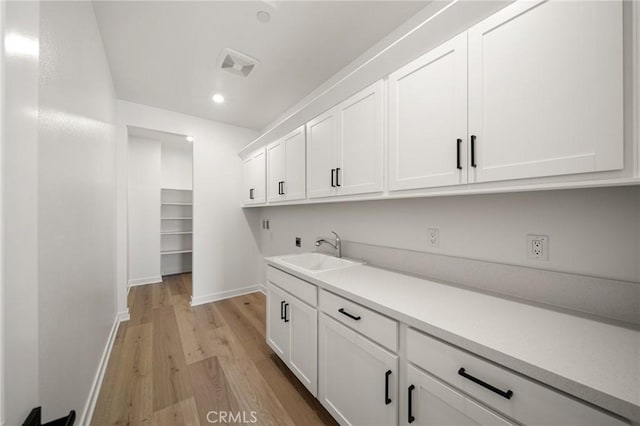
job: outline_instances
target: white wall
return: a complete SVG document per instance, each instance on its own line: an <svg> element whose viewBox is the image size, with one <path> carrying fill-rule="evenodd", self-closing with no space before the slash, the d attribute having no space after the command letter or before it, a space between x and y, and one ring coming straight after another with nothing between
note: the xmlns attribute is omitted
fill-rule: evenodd
<svg viewBox="0 0 640 426"><path fill-rule="evenodd" d="M638 263L640 256L640 189L635 187L610 188L394 200L263 208L255 219L257 228L262 219L270 219L270 231L259 230L263 255L270 255L315 250L314 241L321 236L331 236L330 230L338 232L348 244L346 254L359 255L368 251L348 243L375 246L378 253L387 253L388 257L382 259L386 266L403 270L411 265L411 272L471 286L475 285L511 295L637 323L640 311L640 273ZM550 235L549 261L529 260L526 255L526 237L528 233ZM443 270L442 265L481 271L495 275L459 281L460 272ZM427 228L438 228L440 232L440 248L432 249L427 246ZM529 272L541 269L579 275L575 279L564 274L537 274ZM294 248L295 236L303 237L303 248ZM491 262L494 266L479 268L474 260ZM423 262L424 267L409 264L409 257ZM535 270L513 268L507 265L521 266ZM608 282L620 279L631 283ZM608 280L593 280L587 277L603 278ZM428 254L443 256L436 259Z"/></svg>
<svg viewBox="0 0 640 426"><path fill-rule="evenodd" d="M312 250L316 236L331 236L330 231L335 230L346 240L356 242L541 269L636 282L640 280L640 273L637 260L640 255L640 191L634 187L482 195L344 203L319 205L263 208L262 217L270 219L272 242L266 234L264 247L267 252L280 253L294 250L294 236L303 236L304 250ZM550 256L548 261L531 260L526 257L526 237L528 233L550 235ZM427 228L438 228L440 232L440 248L432 249L427 246Z"/></svg>
<svg viewBox="0 0 640 426"><path fill-rule="evenodd" d="M161 160L162 162L161 167L162 171L161 184L162 188L181 189L192 189L193 185L192 164L192 156L193 148L192 143L186 142L162 141L161 152L162 150Z"/></svg>
<svg viewBox="0 0 640 426"><path fill-rule="evenodd" d="M151 283L161 281L160 242L160 213L161 145L159 141L148 140L129 137L128 142L128 257L129 262L128 281L130 285Z"/></svg>
<svg viewBox="0 0 640 426"><path fill-rule="evenodd" d="M6 9L4 62L5 80L3 146L3 232L4 253L3 264L4 298L9 302L4 304L5 390L5 424L12 425L22 424L30 410L39 404L38 325L38 255L37 251L38 177L37 169L38 153L38 76L39 2L3 2Z"/></svg>
<svg viewBox="0 0 640 426"><path fill-rule="evenodd" d="M236 153L256 135L255 131L134 103L119 101L117 133L118 149L118 310L126 312L127 261L126 240L127 236L126 225L127 206L126 191L127 125L173 133L193 136L193 219L194 232L193 245L193 299L202 300L227 295L246 287L260 283L261 266L259 249L242 209L242 163Z"/></svg>
<svg viewBox="0 0 640 426"><path fill-rule="evenodd" d="M43 411L43 422L66 415L72 408L77 411L81 423L100 361L114 323L115 313L115 200L116 192L115 95L109 68L91 2L41 2L40 7L40 85L38 180L38 310L35 316L34 307L22 312L21 322L26 317L39 317L39 360L40 400ZM25 347L20 347L21 356L25 356Z"/></svg>

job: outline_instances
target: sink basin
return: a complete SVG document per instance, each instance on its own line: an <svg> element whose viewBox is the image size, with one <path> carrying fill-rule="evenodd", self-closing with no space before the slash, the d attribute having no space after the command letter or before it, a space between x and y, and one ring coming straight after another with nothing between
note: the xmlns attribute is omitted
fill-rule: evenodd
<svg viewBox="0 0 640 426"><path fill-rule="evenodd" d="M307 271L311 273L315 273L339 269L351 266L360 265L364 263L364 262L339 258L318 253L305 253L297 255L287 256L280 258L281 261L288 264Z"/></svg>

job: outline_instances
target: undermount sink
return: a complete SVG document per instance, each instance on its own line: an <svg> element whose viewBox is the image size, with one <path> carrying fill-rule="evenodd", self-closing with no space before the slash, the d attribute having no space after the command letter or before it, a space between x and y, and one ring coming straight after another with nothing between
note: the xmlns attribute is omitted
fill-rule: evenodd
<svg viewBox="0 0 640 426"><path fill-rule="evenodd" d="M351 266L360 265L364 263L363 261L350 260L335 257L318 253L305 253L303 254L287 256L280 258L281 261L289 264L298 268L303 269L311 273L315 273L345 268Z"/></svg>

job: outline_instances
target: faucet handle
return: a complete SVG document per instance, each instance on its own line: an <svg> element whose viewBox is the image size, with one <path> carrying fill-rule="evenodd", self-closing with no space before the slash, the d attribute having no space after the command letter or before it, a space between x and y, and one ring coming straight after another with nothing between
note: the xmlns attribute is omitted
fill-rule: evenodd
<svg viewBox="0 0 640 426"><path fill-rule="evenodd" d="M335 235L336 239L336 240L340 240L340 238L338 234L334 231L330 231Z"/></svg>

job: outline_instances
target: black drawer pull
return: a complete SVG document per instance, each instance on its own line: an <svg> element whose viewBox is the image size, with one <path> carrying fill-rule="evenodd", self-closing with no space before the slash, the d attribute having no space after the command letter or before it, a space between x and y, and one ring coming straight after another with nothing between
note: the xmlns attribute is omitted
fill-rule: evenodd
<svg viewBox="0 0 640 426"><path fill-rule="evenodd" d="M385 405L389 405L392 401L389 396L389 378L393 371L389 370L385 372Z"/></svg>
<svg viewBox="0 0 640 426"><path fill-rule="evenodd" d="M281 309L281 313L280 317L282 321L283 320L285 319L284 308L285 301L283 301L285 300L281 301L281 306L280 304Z"/></svg>
<svg viewBox="0 0 640 426"><path fill-rule="evenodd" d="M408 387L408 423L412 423L415 419L415 418L412 414L412 393L415 388L413 384Z"/></svg>
<svg viewBox="0 0 640 426"><path fill-rule="evenodd" d="M289 304L287 303L285 303L284 308L284 318L283 318L285 323L290 321L288 317L287 316L287 309L289 306Z"/></svg>
<svg viewBox="0 0 640 426"><path fill-rule="evenodd" d="M457 139L457 155L457 169L462 170L461 161L461 149L462 139Z"/></svg>
<svg viewBox="0 0 640 426"><path fill-rule="evenodd" d="M341 186L340 181L339 183L340 175L341 168L336 168L336 186L339 187Z"/></svg>
<svg viewBox="0 0 640 426"><path fill-rule="evenodd" d="M335 187L334 178L335 169L331 169L331 187Z"/></svg>
<svg viewBox="0 0 640 426"><path fill-rule="evenodd" d="M513 391L509 390L505 392L467 373L466 373L464 368L460 368L458 371L458 374L471 381L481 386L486 388L499 395L507 399L511 399L513 395Z"/></svg>
<svg viewBox="0 0 640 426"><path fill-rule="evenodd" d="M476 159L476 135L471 135L471 166L475 168L476 166L477 168Z"/></svg>
<svg viewBox="0 0 640 426"><path fill-rule="evenodd" d="M253 200L254 198L254 189L252 188L250 189L249 190L249 199Z"/></svg>
<svg viewBox="0 0 640 426"><path fill-rule="evenodd" d="M337 311L340 313L356 321L361 319L361 317L359 316L355 316L347 312L342 308L341 308Z"/></svg>

